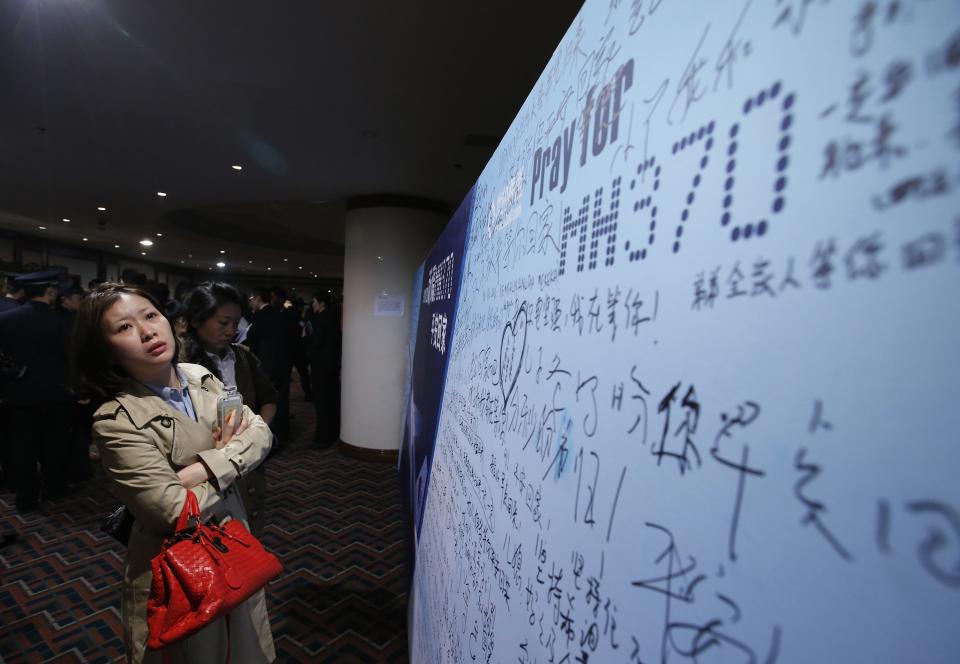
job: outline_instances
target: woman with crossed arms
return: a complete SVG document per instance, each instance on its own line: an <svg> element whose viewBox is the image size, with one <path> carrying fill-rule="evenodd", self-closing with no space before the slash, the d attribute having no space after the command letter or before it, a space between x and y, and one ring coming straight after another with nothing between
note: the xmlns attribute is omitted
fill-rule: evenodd
<svg viewBox="0 0 960 664"><path fill-rule="evenodd" d="M265 422L244 405L242 423L217 430L217 401L224 385L205 367L177 362L180 344L154 298L138 289L116 284L103 284L84 299L75 321L74 336L77 388L101 402L94 416L93 437L101 453L101 462L116 495L134 516L123 573L122 618L128 661L136 664L166 661L183 664L224 662L229 654L232 662L273 662L275 654L263 588L231 612L228 621L222 618L161 652L147 650L147 602L152 578L150 560L159 553L163 539L172 534L189 490L195 493L203 516L221 523L236 518L247 521L243 503L233 483L255 469L268 454L273 436Z"/></svg>

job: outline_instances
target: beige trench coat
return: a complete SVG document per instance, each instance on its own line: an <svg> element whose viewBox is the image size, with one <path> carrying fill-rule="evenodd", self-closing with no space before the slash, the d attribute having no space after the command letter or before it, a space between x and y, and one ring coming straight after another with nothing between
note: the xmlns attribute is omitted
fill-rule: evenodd
<svg viewBox="0 0 960 664"><path fill-rule="evenodd" d="M162 661L159 651L146 650L147 633L146 607L151 581L150 561L160 550L163 538L172 533L186 496L175 472L200 459L216 478L194 488L203 516L222 521L237 517L247 522L242 502L232 483L247 474L266 458L273 436L265 422L244 405L244 418L252 423L245 432L217 451L211 434L217 420L217 400L224 386L205 367L182 363L178 366L189 382L188 388L198 422L179 412L143 385L131 382L128 391L103 404L94 415L93 435L101 454L101 461L117 497L135 516L125 561L122 597L122 618L128 661L136 664ZM275 653L263 589L231 612L229 630L231 662L258 663L275 661ZM225 661L227 650L226 621L222 619L189 638L166 649L173 662L212 664Z"/></svg>

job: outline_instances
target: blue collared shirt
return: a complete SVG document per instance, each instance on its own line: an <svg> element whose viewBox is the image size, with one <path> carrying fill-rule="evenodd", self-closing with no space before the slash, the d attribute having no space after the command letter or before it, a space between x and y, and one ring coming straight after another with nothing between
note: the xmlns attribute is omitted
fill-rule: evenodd
<svg viewBox="0 0 960 664"><path fill-rule="evenodd" d="M169 405L176 410L196 421L197 417L188 388L188 380L178 367L174 367L181 387L179 389L151 383L144 383L145 386L155 393Z"/></svg>

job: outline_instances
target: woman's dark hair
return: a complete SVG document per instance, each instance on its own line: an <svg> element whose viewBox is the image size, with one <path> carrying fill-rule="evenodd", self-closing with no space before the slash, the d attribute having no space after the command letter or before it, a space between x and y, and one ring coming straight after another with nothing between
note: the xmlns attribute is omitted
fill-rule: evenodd
<svg viewBox="0 0 960 664"><path fill-rule="evenodd" d="M74 320L72 335L72 382L76 393L82 397L90 397L102 402L110 399L123 390L130 377L117 363L105 335L102 316L125 294L139 296L149 301L159 312L163 311L159 304L149 293L133 286L105 282L89 293L82 302ZM173 334L175 340L174 365L180 354L180 340Z"/></svg>
<svg viewBox="0 0 960 664"><path fill-rule="evenodd" d="M197 329L213 316L222 305L235 304L243 310L243 298L233 286L222 282L204 282L192 290L187 299L181 314L187 322L187 326L183 341L184 345L182 356L183 361L202 365L221 379L223 379L216 366L207 354L197 335Z"/></svg>

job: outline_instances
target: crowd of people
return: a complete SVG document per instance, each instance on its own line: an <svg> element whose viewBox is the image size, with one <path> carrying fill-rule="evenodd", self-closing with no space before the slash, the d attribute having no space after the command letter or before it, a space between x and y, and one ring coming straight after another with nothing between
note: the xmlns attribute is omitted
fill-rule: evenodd
<svg viewBox="0 0 960 664"><path fill-rule="evenodd" d="M306 397L314 401L316 412L315 445L328 446L339 436L340 320L330 293L317 292L308 304L290 301L282 287L255 288L248 297L226 282L180 284L172 297L167 286L149 281L141 274L127 271L119 283L90 283L88 292L56 271L38 271L12 277L0 302L0 469L3 479L16 493L16 509L23 514L66 494L70 482L85 479L91 459L98 459L116 497L121 501L126 526L107 525L104 529L127 547L120 606L128 662L174 661L192 663L229 660L259 664L276 659L264 592L261 586L221 616L155 650L156 628L148 606L158 586L153 563L178 529L191 503L197 507L204 522L220 527L239 518L255 537L264 529L264 499L268 489L265 460L288 443L290 386L293 368L297 369ZM224 396L231 400L241 395L240 418L224 417Z"/></svg>
<svg viewBox="0 0 960 664"><path fill-rule="evenodd" d="M275 435L273 451L282 450L289 441L290 385L295 367L306 399L313 401L316 414L314 445L329 446L339 438L340 360L341 341L339 307L329 292L315 292L309 303L289 298L283 287L256 287L247 295L225 282L179 283L172 293L167 285L149 280L141 273L127 269L120 282L151 295L179 339L178 361L202 365L226 385L235 385L247 405L267 422ZM98 453L89 436L97 398L82 392L70 377L76 358L72 333L77 313L85 299L105 285L94 279L85 289L60 271L35 271L8 277L0 306L0 483L16 493L16 506L21 513L36 509L42 500L64 496L70 483L85 480ZM244 496L263 495L263 466ZM250 503L247 508L254 528L263 518L262 509Z"/></svg>

